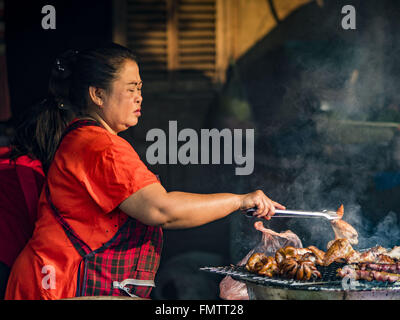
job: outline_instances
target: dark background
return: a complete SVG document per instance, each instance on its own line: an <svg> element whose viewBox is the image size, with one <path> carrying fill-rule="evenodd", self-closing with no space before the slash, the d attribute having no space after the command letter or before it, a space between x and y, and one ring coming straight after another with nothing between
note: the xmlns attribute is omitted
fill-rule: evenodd
<svg viewBox="0 0 400 320"><path fill-rule="evenodd" d="M17 115L31 104L41 99L46 95L51 66L57 55L69 49L91 47L112 40L111 9L111 2L106 0L70 1L14 1L10 0L5 2L6 48L11 105L13 114ZM42 7L46 5L53 5L56 9L56 29L44 30L41 25L42 18L46 15L41 13Z"/></svg>
<svg viewBox="0 0 400 320"><path fill-rule="evenodd" d="M354 143L350 138L361 129L351 125L327 132L318 117L335 120L399 122L400 87L399 78L400 40L397 34L400 29L400 3L394 0L374 1L325 1L322 10L314 2L306 5L289 16L229 68L226 84L217 91L213 91L206 107L197 105L201 99L201 95L179 96L177 91L163 97L144 93L144 105L149 111L142 118L143 124L123 134L125 138L134 145L143 160L147 144L144 140L145 128L158 127L165 128L170 120L178 119L179 129L196 126L200 128L256 128L255 171L251 176L235 176L233 166L183 166L177 165L149 166L152 171L159 174L166 189L193 192L231 192L244 193L260 188L272 198L294 209L336 209L342 202L345 207L345 217L360 232L360 246L365 248L379 243L388 246L399 245L399 184L395 182L385 185L379 182L380 174L387 173L391 182L400 170L392 155L397 149L398 133L395 128L389 138L364 138ZM67 49L92 47L111 40L111 2L106 0L94 1L27 1L5 0L5 11L7 65L13 117L19 117L26 108L46 95L50 68L56 56ZM154 298L217 298L219 278L198 272L198 267L208 265L223 265L237 262L260 241L260 234L253 231L253 221L236 214L227 218L192 230L165 231L165 244L158 280L159 285L154 292ZM329 223L292 220L275 220L263 224L276 231L290 229L299 235L305 246L313 244L323 248L333 235ZM232 117L224 102L242 100L251 108L253 118L247 123ZM352 3L357 9L357 30L344 31L340 26L341 6ZM41 26L41 8L48 4L55 6L57 15L56 30L43 30ZM354 69L359 71L359 80L349 93L348 81ZM320 108L324 101L333 107L326 112Z"/></svg>

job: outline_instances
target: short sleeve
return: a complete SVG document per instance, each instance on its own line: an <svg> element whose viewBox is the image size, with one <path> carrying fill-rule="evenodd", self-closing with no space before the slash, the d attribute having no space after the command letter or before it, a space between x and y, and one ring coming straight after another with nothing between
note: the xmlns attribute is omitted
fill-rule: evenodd
<svg viewBox="0 0 400 320"><path fill-rule="evenodd" d="M138 155L130 144L118 136L117 138L122 140L114 141L105 149L95 153L94 158L88 163L87 174L84 184L91 197L102 210L104 213L108 213L115 209L120 203L127 199L130 195L147 186L154 183L159 183L157 178L146 166L141 160Z"/></svg>

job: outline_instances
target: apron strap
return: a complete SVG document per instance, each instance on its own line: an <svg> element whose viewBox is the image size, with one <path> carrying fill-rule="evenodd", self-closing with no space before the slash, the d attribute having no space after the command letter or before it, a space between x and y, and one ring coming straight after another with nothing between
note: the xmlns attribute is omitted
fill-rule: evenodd
<svg viewBox="0 0 400 320"><path fill-rule="evenodd" d="M88 254L93 251L76 233L70 225L62 216L58 209L56 208L51 199L51 197L48 185L46 180L45 185L45 189L46 197L49 203L53 213L56 219L60 224L63 228L70 241L71 241L73 245L82 257L84 257Z"/></svg>
<svg viewBox="0 0 400 320"><path fill-rule="evenodd" d="M79 128L87 126L97 126L101 127L101 126L97 121L91 120L78 120L74 122L67 126L62 135L60 139L60 141L57 147L57 150L65 136L72 131Z"/></svg>
<svg viewBox="0 0 400 320"><path fill-rule="evenodd" d="M75 248L83 258L93 250L80 238L69 224L63 217L52 201L48 184L47 178L45 184L45 189L46 197L55 216L56 220L60 223L69 239L71 241ZM97 126L102 127L99 123L93 120L77 120L69 125L64 131L62 135L59 143L57 148L59 147L62 141L68 133L76 129L87 126Z"/></svg>

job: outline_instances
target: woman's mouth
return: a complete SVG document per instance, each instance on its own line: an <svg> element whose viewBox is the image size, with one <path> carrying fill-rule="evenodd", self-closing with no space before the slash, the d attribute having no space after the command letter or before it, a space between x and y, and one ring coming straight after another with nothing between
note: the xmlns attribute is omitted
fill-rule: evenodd
<svg viewBox="0 0 400 320"><path fill-rule="evenodd" d="M141 109L138 109L133 112L137 115L141 115Z"/></svg>

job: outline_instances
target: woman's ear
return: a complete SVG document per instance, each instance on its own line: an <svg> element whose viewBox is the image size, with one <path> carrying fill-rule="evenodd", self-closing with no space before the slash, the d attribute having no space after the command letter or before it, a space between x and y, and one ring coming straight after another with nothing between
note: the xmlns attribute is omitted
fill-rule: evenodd
<svg viewBox="0 0 400 320"><path fill-rule="evenodd" d="M100 108L103 107L104 101L104 90L100 88L91 86L89 88L89 96L93 103L100 107Z"/></svg>

